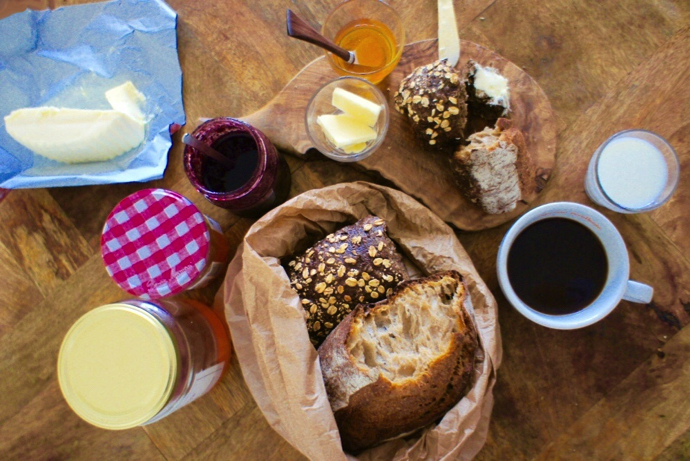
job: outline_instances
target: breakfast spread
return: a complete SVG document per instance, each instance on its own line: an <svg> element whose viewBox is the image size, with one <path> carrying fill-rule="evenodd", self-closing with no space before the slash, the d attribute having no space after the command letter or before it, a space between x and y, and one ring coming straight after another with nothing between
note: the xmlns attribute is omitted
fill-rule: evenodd
<svg viewBox="0 0 690 461"><path fill-rule="evenodd" d="M481 207L486 213L497 214L512 211L531 182L529 153L526 148L522 132L511 126L511 121L500 117L494 127L487 127L482 131L468 136L469 144L461 146L451 157L450 162L457 184L469 200Z"/></svg>
<svg viewBox="0 0 690 461"><path fill-rule="evenodd" d="M305 251L287 257L283 266L291 288L299 295L299 321L303 315L310 343L316 348L324 385L344 449L353 455L439 422L474 386L481 348L464 276L455 270L431 271L419 266L426 276L412 279L383 218L369 215L326 236ZM187 308L157 300L203 286L221 271L230 250L219 226L182 195L162 189L146 189L126 197L109 215L103 230L101 245L106 271L121 288L140 298L94 310L66 336L60 360L61 385L66 398L81 417L101 428L120 429L155 422L208 391L220 378L227 365L228 347L223 328L208 323L211 312L205 307L189 313L199 325L189 325L176 316ZM493 68L471 61L460 71L443 59L419 67L403 79L393 101L397 110L407 118L417 136L436 151L451 152L450 163L460 189L486 213L495 214L513 211L527 186L530 164L523 134L510 123L510 110L508 80ZM184 169L193 186L211 203L254 219L285 200L290 190L290 169L266 135L240 119L213 118L198 126L184 150ZM147 128L146 99L130 81L104 92L112 110L41 107L18 109L5 118L8 134L38 155L69 164L110 160L142 144ZM383 138L390 119L385 102L379 103L340 86L332 91L330 102L335 113L320 113L312 122L335 147L349 154L361 153ZM384 26L383 38L394 42L385 53L374 47L376 21L359 21L355 43L340 35L337 42L354 50L361 61L353 66L395 66L399 57L392 31ZM108 366L88 370L85 364L107 349L108 357L147 371L141 380L153 383L153 400L137 385L127 389L129 375L115 379ZM92 382L108 381L104 398L80 403L78 394L87 394ZM472 116L488 120L494 125L473 133L467 131ZM189 369L177 370L181 353L201 359ZM185 350L181 343L197 333L208 341L193 344L198 350ZM107 413L124 406L131 410L124 419L109 419ZM75 374L73 363L86 370Z"/></svg>
<svg viewBox="0 0 690 461"><path fill-rule="evenodd" d="M359 304L329 335L318 351L326 388L345 450L354 454L390 439L416 430L440 418L464 396L471 386L475 355L478 346L476 330L468 313L463 306L467 293L460 274L454 270L400 283L385 300L375 303Z"/></svg>
<svg viewBox="0 0 690 461"><path fill-rule="evenodd" d="M105 161L123 154L140 145L144 139L146 128L146 119L139 106L145 101L145 97L129 81L106 92L106 97L113 110L99 110L60 108L50 106L18 109L6 116L5 121L7 132L18 142L34 152L47 158L66 163L79 163Z"/></svg>
<svg viewBox="0 0 690 461"><path fill-rule="evenodd" d="M328 335L357 304L384 299L398 283L406 279L407 275L400 255L397 251L394 242L387 237L385 221L375 216L368 216L329 235L302 254L295 257L289 261L286 268L291 285L300 296L312 344L318 347Z"/></svg>

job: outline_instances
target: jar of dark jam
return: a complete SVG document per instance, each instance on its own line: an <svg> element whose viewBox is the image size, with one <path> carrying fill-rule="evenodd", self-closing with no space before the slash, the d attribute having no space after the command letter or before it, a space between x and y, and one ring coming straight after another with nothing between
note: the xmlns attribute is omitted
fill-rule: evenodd
<svg viewBox="0 0 690 461"><path fill-rule="evenodd" d="M210 202L245 217L256 218L285 201L289 194L291 182L290 172L287 163L270 141L261 131L240 120L229 118L214 118L203 123L192 134L197 140L210 146L235 163L234 169L227 167L190 146L185 146L184 155L185 170L193 186Z"/></svg>

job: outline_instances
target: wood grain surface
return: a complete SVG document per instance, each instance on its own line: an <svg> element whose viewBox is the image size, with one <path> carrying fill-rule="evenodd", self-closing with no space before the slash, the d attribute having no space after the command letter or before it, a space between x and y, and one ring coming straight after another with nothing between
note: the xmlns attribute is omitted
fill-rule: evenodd
<svg viewBox="0 0 690 461"><path fill-rule="evenodd" d="M630 254L631 278L654 286L654 300L646 306L622 302L612 314L595 325L576 331L557 331L537 326L519 315L502 296L494 273L497 247L512 221L485 230L456 232L498 301L504 356L494 393L495 404L487 441L477 460L690 460L690 402L686 397L690 372L690 239L690 59L690 2L683 0L627 0L620 2L565 0L455 0L460 37L497 53L529 74L544 91L553 109L557 134L556 162L547 187L530 206L564 199L592 206L608 215L624 237ZM105 216L120 199L143 187L165 187L184 194L221 225L235 251L252 222L213 206L192 189L183 172L181 133L176 133L165 178L150 183L11 191L0 203L0 446L1 460L297 460L306 459L273 431L249 393L235 359L225 379L208 394L156 424L115 433L89 426L71 411L60 394L55 371L58 347L68 328L82 314L99 305L128 298L109 279L100 259L98 241ZM168 0L178 14L179 55L184 75L184 99L188 122L182 132L191 132L203 117L252 115L273 99L299 71L320 56L320 50L285 36L285 10L291 8L316 27L340 0ZM655 211L639 215L617 215L592 204L584 193L584 173L593 150L616 131L639 127L660 133L681 155L681 182L671 201ZM365 180L392 185L383 175L319 158L299 159L288 156L293 182L291 195L338 182ZM390 4L400 11L410 43L436 38L436 0L392 0ZM82 0L0 0L0 16L25 8L56 7L86 2ZM205 289L187 295L212 304L220 281Z"/></svg>

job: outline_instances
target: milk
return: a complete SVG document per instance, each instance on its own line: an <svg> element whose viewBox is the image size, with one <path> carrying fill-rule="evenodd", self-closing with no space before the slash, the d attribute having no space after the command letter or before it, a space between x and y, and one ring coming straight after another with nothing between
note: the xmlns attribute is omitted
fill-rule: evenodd
<svg viewBox="0 0 690 461"><path fill-rule="evenodd" d="M620 137L609 142L601 153L597 165L597 174L601 188L611 201L622 207L629 209L640 209L652 204L662 193L667 182L668 174L668 169L666 161L662 153L651 143L643 139L630 137Z"/></svg>

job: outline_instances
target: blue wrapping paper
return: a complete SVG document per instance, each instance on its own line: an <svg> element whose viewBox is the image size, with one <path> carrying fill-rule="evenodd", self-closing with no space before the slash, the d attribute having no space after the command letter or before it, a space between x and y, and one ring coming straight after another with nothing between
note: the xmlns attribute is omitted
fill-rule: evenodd
<svg viewBox="0 0 690 461"><path fill-rule="evenodd" d="M0 188L51 187L149 181L163 177L172 141L169 128L173 124L184 125L185 117L182 96L182 75L177 52L176 26L177 14L162 0L116 0L108 2L65 7L50 11L25 11L0 20L0 145ZM15 141L6 131L4 117L14 110L26 107L49 106L89 109L111 109L104 95L105 91L129 80L146 96L145 113L150 119L146 128L146 138L140 146L109 161L83 164L67 164L51 160L35 154Z"/></svg>

